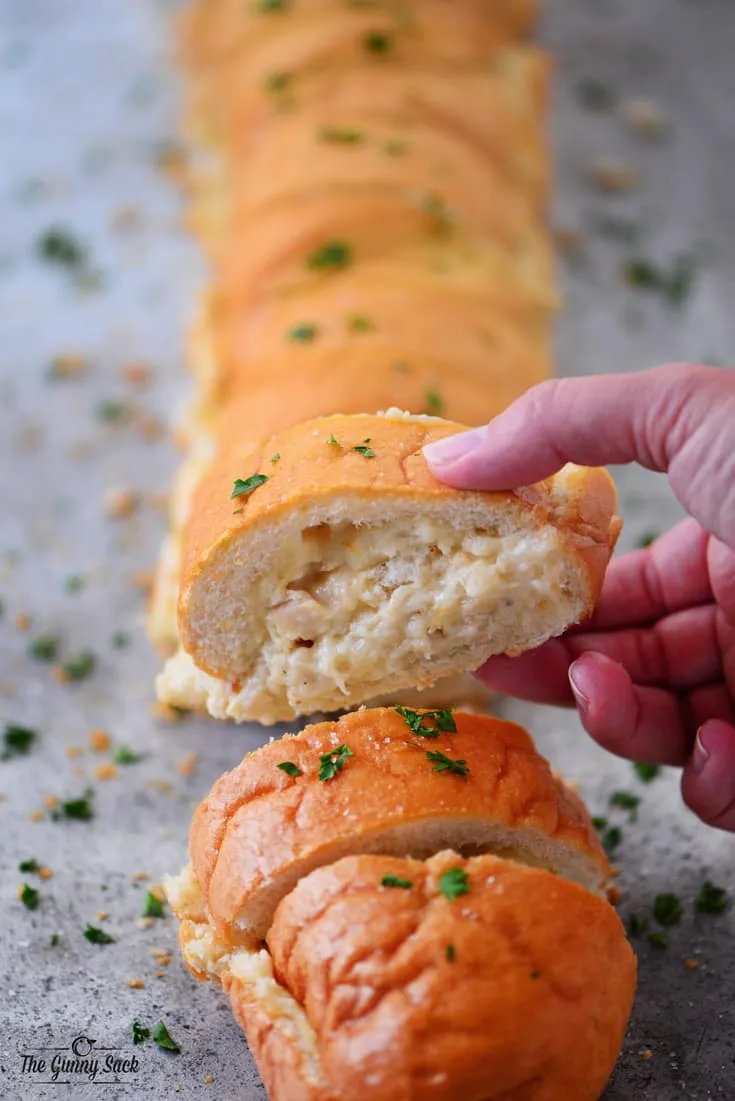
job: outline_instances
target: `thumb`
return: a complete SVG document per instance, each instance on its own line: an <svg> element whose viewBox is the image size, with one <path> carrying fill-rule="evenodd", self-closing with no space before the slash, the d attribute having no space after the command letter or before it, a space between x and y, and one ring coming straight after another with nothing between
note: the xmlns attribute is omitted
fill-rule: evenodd
<svg viewBox="0 0 735 1101"><path fill-rule="evenodd" d="M650 470L666 472L679 501L701 525L731 547L735 547L735 371L676 363L638 373L549 380L531 389L486 426L428 445L424 451L428 466L439 480L459 488L493 490L527 485L554 474L567 462L593 466L637 462Z"/></svg>

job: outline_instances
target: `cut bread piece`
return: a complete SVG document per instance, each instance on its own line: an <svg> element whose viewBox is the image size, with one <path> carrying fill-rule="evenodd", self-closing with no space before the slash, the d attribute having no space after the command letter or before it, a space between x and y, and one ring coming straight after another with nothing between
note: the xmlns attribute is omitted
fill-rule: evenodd
<svg viewBox="0 0 735 1101"><path fill-rule="evenodd" d="M432 478L421 451L423 445L461 430L459 424L395 412L384 416L334 416L303 423L274 436L256 450L240 447L238 434L224 441L216 463L199 487L187 528L179 612L181 644L199 668L222 681L238 699L238 718L269 723L312 713L338 710L406 688L431 686L440 678L475 669L494 653L518 654L563 631L592 612L619 529L614 486L605 471L567 467L553 479L525 489L503 493L455 491ZM234 479L246 483L243 496L230 500ZM164 700L168 690L165 672L158 687Z"/></svg>
<svg viewBox="0 0 735 1101"><path fill-rule="evenodd" d="M195 812L189 839L194 876L204 896L206 912L223 944L249 946L266 936L279 902L309 871L351 854L374 853L426 857L447 847L466 853L490 851L525 864L545 867L596 892L604 887L610 868L581 800L555 777L523 728L491 717L452 712L416 712L392 709L359 710L331 723L322 723L268 744L246 756L236 769L222 777Z"/></svg>

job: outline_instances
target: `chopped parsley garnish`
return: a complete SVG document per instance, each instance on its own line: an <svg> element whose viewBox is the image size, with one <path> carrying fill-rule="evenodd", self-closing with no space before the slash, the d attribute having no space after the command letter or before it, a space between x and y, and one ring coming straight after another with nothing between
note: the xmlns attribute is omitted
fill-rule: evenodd
<svg viewBox="0 0 735 1101"><path fill-rule="evenodd" d="M6 722L3 734L3 748L0 754L0 760L7 760L17 756L27 755L30 751L33 744L38 737L38 733L33 729Z"/></svg>
<svg viewBox="0 0 735 1101"><path fill-rule="evenodd" d="M456 958L456 950L454 944L448 944L445 949L445 958L447 962L454 962Z"/></svg>
<svg viewBox="0 0 735 1101"><path fill-rule="evenodd" d="M143 908L141 912L141 917L160 918L164 918L164 909L163 902L152 891L148 891L145 899Z"/></svg>
<svg viewBox="0 0 735 1101"><path fill-rule="evenodd" d="M271 456L269 461L273 464L277 463L280 459L281 458L280 453L275 453Z"/></svg>
<svg viewBox="0 0 735 1101"><path fill-rule="evenodd" d="M276 72L268 76L266 80L266 90L273 92L277 92L284 91L288 86L291 80L291 75L285 72Z"/></svg>
<svg viewBox="0 0 735 1101"><path fill-rule="evenodd" d="M622 841L622 830L616 826L612 826L604 830L601 839L603 847L608 855L612 855Z"/></svg>
<svg viewBox="0 0 735 1101"><path fill-rule="evenodd" d="M325 754L320 757L319 781L328 781L334 778L338 772L342 770L347 759L353 756L351 749L345 744L341 745Z"/></svg>
<svg viewBox="0 0 735 1101"><path fill-rule="evenodd" d="M393 370L399 373L405 374L406 373L410 373L411 369L410 365L404 362L399 361L393 364Z"/></svg>
<svg viewBox="0 0 735 1101"><path fill-rule="evenodd" d="M628 935L632 937L640 937L647 931L648 925L648 920L635 913L631 913L628 918L627 927Z"/></svg>
<svg viewBox="0 0 735 1101"><path fill-rule="evenodd" d="M97 407L96 412L98 419L107 423L116 423L126 419L130 411L129 406L124 401L113 399L108 399L101 402Z"/></svg>
<svg viewBox="0 0 735 1101"><path fill-rule="evenodd" d="M256 473L245 479L235 479L230 499L247 496L268 481L268 476L258 473Z"/></svg>
<svg viewBox="0 0 735 1101"><path fill-rule="evenodd" d="M37 909L39 902L39 894L36 889L24 883L22 886L20 893L20 900L27 909L33 910Z"/></svg>
<svg viewBox="0 0 735 1101"><path fill-rule="evenodd" d="M321 140L333 143L351 145L358 144L363 141L364 137L363 133L358 130L348 128L329 126L324 126L319 130L318 135Z"/></svg>
<svg viewBox="0 0 735 1101"><path fill-rule="evenodd" d="M641 228L637 223L613 215L603 214L595 217L592 221L592 228L602 237L632 246L638 241L641 233Z"/></svg>
<svg viewBox="0 0 735 1101"><path fill-rule="evenodd" d="M257 9L260 13L268 13L284 11L287 7L287 0L258 0Z"/></svg>
<svg viewBox="0 0 735 1101"><path fill-rule="evenodd" d="M306 261L307 267L317 270L328 269L342 269L349 265L352 259L351 247L342 241L330 241L320 246L309 255Z"/></svg>
<svg viewBox="0 0 735 1101"><path fill-rule="evenodd" d="M381 886L389 888L394 888L409 889L413 887L413 882L404 878L395 875L387 874L381 878Z"/></svg>
<svg viewBox="0 0 735 1101"><path fill-rule="evenodd" d="M113 634L111 641L113 648L118 649L124 649L130 644L130 637L126 632L118 631Z"/></svg>
<svg viewBox="0 0 735 1101"><path fill-rule="evenodd" d="M348 328L350 332L367 332L374 331L374 325L371 319L367 317L359 315L354 315L348 318Z"/></svg>
<svg viewBox="0 0 735 1101"><path fill-rule="evenodd" d="M62 667L62 671L65 678L72 681L80 681L85 679L92 674L96 666L96 656L90 651L83 651L69 659Z"/></svg>
<svg viewBox="0 0 735 1101"><path fill-rule="evenodd" d="M86 939L91 943L101 945L105 945L115 943L115 938L100 928L87 924L83 934Z"/></svg>
<svg viewBox="0 0 735 1101"><path fill-rule="evenodd" d="M453 866L439 876L438 884L439 890L444 897L450 902L461 896L469 893L469 883L468 876L462 868Z"/></svg>
<svg viewBox="0 0 735 1101"><path fill-rule="evenodd" d="M34 873L38 872L41 866L34 857L33 858L20 862L18 866L18 871L25 873Z"/></svg>
<svg viewBox="0 0 735 1101"><path fill-rule="evenodd" d="M440 415L444 408L444 402L442 397L436 388L430 387L426 389L427 413L434 415Z"/></svg>
<svg viewBox="0 0 735 1101"><path fill-rule="evenodd" d="M407 143L399 140L392 139L385 142L383 146L383 150L387 156L397 156L405 154L408 149Z"/></svg>
<svg viewBox="0 0 735 1101"><path fill-rule="evenodd" d="M50 946L54 947L58 946L60 938L58 933L53 933L50 938Z"/></svg>
<svg viewBox="0 0 735 1101"><path fill-rule="evenodd" d="M641 762L636 762L633 766L636 773L640 780L645 783L651 783L660 773L661 769L661 765Z"/></svg>
<svg viewBox="0 0 735 1101"><path fill-rule="evenodd" d="M357 445L350 449L362 455L367 459L375 458L375 453L370 447L362 445Z"/></svg>
<svg viewBox="0 0 735 1101"><path fill-rule="evenodd" d="M680 920L684 913L684 908L677 896L671 893L663 893L656 896L653 907L653 913L654 917L658 923L664 926L671 926L677 924Z"/></svg>
<svg viewBox="0 0 735 1101"><path fill-rule="evenodd" d="M634 258L625 265L623 273L626 281L630 286L659 292L672 306L679 307L685 302L692 290L696 268L692 257L680 254L673 262L669 270L659 266L643 258Z"/></svg>
<svg viewBox="0 0 735 1101"><path fill-rule="evenodd" d="M36 660L44 662L49 662L54 661L57 656L59 644L58 638L51 636L39 636L31 642L28 651L29 655Z"/></svg>
<svg viewBox="0 0 735 1101"><path fill-rule="evenodd" d="M637 815L638 807L641 801L640 797L625 791L617 791L612 794L609 801L611 806L617 807L629 811L629 822L634 823L637 819Z"/></svg>
<svg viewBox="0 0 735 1101"><path fill-rule="evenodd" d="M43 233L38 241L37 250L40 257L48 263L55 264L72 269L78 269L84 267L87 261L86 250L73 236L69 231L59 228L51 228Z"/></svg>
<svg viewBox="0 0 735 1101"><path fill-rule="evenodd" d="M171 1036L163 1021L159 1021L152 1031L152 1038L159 1048L176 1053L181 1053L180 1047Z"/></svg>
<svg viewBox="0 0 735 1101"><path fill-rule="evenodd" d="M659 533L647 532L641 536L637 542L637 547L640 549L645 549L651 546L659 537Z"/></svg>
<svg viewBox="0 0 735 1101"><path fill-rule="evenodd" d="M288 339L295 342L309 343L316 337L318 331L315 325L305 323L301 323L291 328L288 333Z"/></svg>
<svg viewBox="0 0 735 1101"><path fill-rule="evenodd" d="M648 940L652 946L661 949L666 949L668 944L668 937L666 933L659 931L649 934Z"/></svg>
<svg viewBox="0 0 735 1101"><path fill-rule="evenodd" d="M602 816L594 816L592 819L592 823L594 827L598 832L603 830L608 826L608 821L606 817Z"/></svg>
<svg viewBox="0 0 735 1101"><path fill-rule="evenodd" d="M65 583L65 589L68 594L75 594L81 591L86 586L86 578L82 575L77 574L69 577Z"/></svg>
<svg viewBox="0 0 735 1101"><path fill-rule="evenodd" d="M277 763L276 767L291 777L297 777L302 775L302 771L295 763L288 761Z"/></svg>
<svg viewBox="0 0 735 1101"><path fill-rule="evenodd" d="M143 759L143 755L124 745L121 745L115 748L114 757L114 762L119 765L129 765L138 763Z"/></svg>
<svg viewBox="0 0 735 1101"><path fill-rule="evenodd" d="M705 913L709 914L720 913L726 909L728 898L726 889L715 885L707 880L702 886L695 902L695 910L699 913Z"/></svg>
<svg viewBox="0 0 735 1101"><path fill-rule="evenodd" d="M342 444L337 440L333 434L330 435L325 442L330 445L334 445L341 448Z"/></svg>
<svg viewBox="0 0 735 1101"><path fill-rule="evenodd" d="M603 111L611 109L615 101L615 96L606 85L594 79L583 79L577 86L577 92L579 100L584 107L590 110Z"/></svg>
<svg viewBox="0 0 735 1101"><path fill-rule="evenodd" d="M427 759L434 764L434 772L440 773L445 772L449 774L455 774L464 777L468 775L470 770L465 760L461 759L456 760L448 757L440 751L427 751Z"/></svg>
<svg viewBox="0 0 735 1101"><path fill-rule="evenodd" d="M52 812L52 820L57 821L63 818L86 821L91 820L94 816L94 811L91 804L92 790L88 788L83 796L73 800L62 802L58 811Z"/></svg>
<svg viewBox="0 0 735 1101"><path fill-rule="evenodd" d="M426 193L421 197L420 204L421 209L431 218L435 232L441 234L446 232L451 227L451 216L445 201L443 197L434 193Z"/></svg>
<svg viewBox="0 0 735 1101"><path fill-rule="evenodd" d="M541 976L541 971L537 969L531 970L530 976L531 980L538 980Z"/></svg>
<svg viewBox="0 0 735 1101"><path fill-rule="evenodd" d="M391 36L383 32L376 31L368 33L364 38L363 41L364 48L370 52L378 54L382 54L388 52L392 46L392 41Z"/></svg>
<svg viewBox="0 0 735 1101"><path fill-rule="evenodd" d="M398 705L394 709L404 720L412 732L423 737L433 739L438 738L441 733L456 733L457 728L454 718L454 712L452 708L421 712Z"/></svg>
<svg viewBox="0 0 735 1101"><path fill-rule="evenodd" d="M141 1025L137 1018L132 1025L132 1040L134 1045L137 1045L150 1038L151 1030Z"/></svg>

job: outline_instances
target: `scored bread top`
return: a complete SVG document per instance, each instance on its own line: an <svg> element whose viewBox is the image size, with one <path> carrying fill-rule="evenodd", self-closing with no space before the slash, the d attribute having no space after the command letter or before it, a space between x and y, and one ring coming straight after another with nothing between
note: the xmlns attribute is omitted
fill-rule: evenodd
<svg viewBox="0 0 735 1101"><path fill-rule="evenodd" d="M235 944L266 935L277 903L308 871L352 853L373 852L426 856L446 847L507 852L527 863L539 863L596 890L609 874L609 866L582 801L555 777L523 728L491 717L458 713L452 715L456 730L432 737L412 732L409 720L393 708L363 709L275 741L247 755L237 768L223 776L195 811L190 834L190 852L194 873L219 936ZM323 760L345 745L341 767L323 770ZM458 772L441 763L447 758L465 763ZM277 767L286 761L289 773Z"/></svg>

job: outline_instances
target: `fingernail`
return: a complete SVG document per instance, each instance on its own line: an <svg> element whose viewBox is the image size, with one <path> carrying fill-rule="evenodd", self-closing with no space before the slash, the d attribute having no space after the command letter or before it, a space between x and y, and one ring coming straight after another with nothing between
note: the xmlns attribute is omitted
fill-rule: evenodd
<svg viewBox="0 0 735 1101"><path fill-rule="evenodd" d="M429 465L437 467L445 467L453 464L473 451L482 443L486 436L486 427L483 426L450 436L426 445L422 450Z"/></svg>
<svg viewBox="0 0 735 1101"><path fill-rule="evenodd" d="M568 672L568 676L571 688L579 711L584 715L587 711L589 707L589 699L578 682L578 677L579 671L575 669L576 662L570 665Z"/></svg>
<svg viewBox="0 0 735 1101"><path fill-rule="evenodd" d="M694 772L698 774L702 772L709 759L710 754L703 740L703 729L701 726L697 732L693 747L691 761L691 767Z"/></svg>

